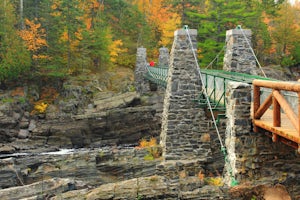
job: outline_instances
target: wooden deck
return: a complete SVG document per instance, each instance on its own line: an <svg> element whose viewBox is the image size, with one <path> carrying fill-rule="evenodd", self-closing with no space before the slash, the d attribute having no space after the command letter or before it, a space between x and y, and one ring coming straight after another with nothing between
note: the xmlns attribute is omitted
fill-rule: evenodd
<svg viewBox="0 0 300 200"><path fill-rule="evenodd" d="M281 114L281 127L274 127L273 125L272 110L268 109L260 119L253 119L253 116L252 118L253 125L261 128L288 140L288 141L283 142L297 149L299 148L300 140L300 135L297 131L296 129L288 118L286 114L282 113ZM251 112L252 114L253 115L253 112Z"/></svg>
<svg viewBox="0 0 300 200"><path fill-rule="evenodd" d="M254 132L266 131L271 132L272 141L276 142L280 141L298 150L298 153L300 153L300 90L300 82L269 81L265 80L253 80L252 84L253 86L253 102L251 112L253 125L254 127ZM283 93L281 92L286 91L296 94L295 99L298 103L297 108L293 108L289 103ZM267 88L271 89L271 91L267 98L266 98L261 102L261 88ZM298 114L296 114L295 109L298 109Z"/></svg>

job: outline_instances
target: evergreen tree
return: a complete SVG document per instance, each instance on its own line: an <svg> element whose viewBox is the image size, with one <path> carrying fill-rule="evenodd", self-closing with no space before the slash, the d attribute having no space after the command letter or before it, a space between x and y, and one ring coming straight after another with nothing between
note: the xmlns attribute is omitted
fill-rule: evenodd
<svg viewBox="0 0 300 200"><path fill-rule="evenodd" d="M205 5L205 1L201 0L191 0L187 1L177 0L165 0L165 6L170 5L171 5L173 11L180 15L181 21L181 27L183 27L183 25L189 25L189 26L194 28L197 27L198 23L194 23L190 16L191 13L199 13L202 7L203 9Z"/></svg>
<svg viewBox="0 0 300 200"><path fill-rule="evenodd" d="M158 40L155 35L151 35L152 31L148 25L143 14L139 11L137 7L130 4L123 0L112 0L106 2L104 12L106 20L110 22L112 33L112 40L114 41L122 39L123 47L124 51L118 55L116 64L133 68L135 64L136 49L138 44L141 44L148 49L157 49L158 44ZM147 55L152 55L149 51Z"/></svg>
<svg viewBox="0 0 300 200"><path fill-rule="evenodd" d="M243 29L251 29L253 33L253 40L254 48L261 44L265 46L260 46L262 51L270 45L270 38L267 29L262 20L263 8L265 8L265 4L255 0L251 1L235 0L237 1L223 0L202 0L202 4L204 7L198 12L187 12L188 16L194 24L198 23L198 32L199 42L198 44L200 52L200 62L203 67L207 66L218 54L223 48L225 44L226 30L237 28L237 25L241 25ZM215 66L220 69L222 65L221 62ZM221 54L219 58L223 59L223 54ZM269 5L268 9L275 8Z"/></svg>
<svg viewBox="0 0 300 200"><path fill-rule="evenodd" d="M44 12L41 15L41 21L46 30L48 47L47 50L49 57L51 58L49 62L46 66L48 69L49 73L53 73L57 75L66 75L66 73L70 73L77 70L76 68L81 67L79 46L83 36L81 31L84 29L83 17L83 11L79 7L79 0L72 1L64 0L51 0L49 1L44 1L41 5Z"/></svg>
<svg viewBox="0 0 300 200"><path fill-rule="evenodd" d="M83 38L80 44L81 52L81 60L85 60L87 65L92 67L95 69L102 69L100 70L106 69L109 65L110 61L109 60L110 56L109 55L109 47L112 42L110 35L110 29L108 25L105 20L103 13L103 5L98 2L99 1L93 0L89 0L84 3L83 8L85 12L85 17L84 21L86 22L86 27L83 32Z"/></svg>
<svg viewBox="0 0 300 200"><path fill-rule="evenodd" d="M1 23L0 30L0 82L3 83L7 80L10 80L18 77L22 73L30 69L31 62L30 55L25 46L22 40L18 35L15 26L17 22L13 5L9 0L3 0L0 4L0 25Z"/></svg>

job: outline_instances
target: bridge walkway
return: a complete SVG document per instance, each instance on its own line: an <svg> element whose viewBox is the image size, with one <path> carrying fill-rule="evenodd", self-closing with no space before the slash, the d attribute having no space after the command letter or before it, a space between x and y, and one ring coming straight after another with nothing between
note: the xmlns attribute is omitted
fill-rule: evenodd
<svg viewBox="0 0 300 200"><path fill-rule="evenodd" d="M300 92L300 83L296 82L284 82L259 76L252 75L241 73L224 71L222 70L201 70L201 74L204 81L204 87L205 93L200 93L197 100L200 106L207 106L207 99L202 95L207 94L214 110L221 111L225 111L226 108L226 98L225 98L227 83L231 81L247 83L253 85L253 87L257 89L253 91L252 98L252 120L254 128L254 132L261 133L268 133L267 135L271 137L274 142L280 141L296 149L300 152L300 121L299 117L300 109L300 101L298 95ZM166 66L160 67L161 66L153 67L146 66L147 70L146 79L163 87L166 87L167 83L168 69ZM225 117L225 112L221 113L219 116ZM264 85L265 82L269 84ZM270 82L272 86L269 87ZM279 85L283 86L278 88ZM259 85L254 85L259 83ZM260 106L262 102L262 107Z"/></svg>

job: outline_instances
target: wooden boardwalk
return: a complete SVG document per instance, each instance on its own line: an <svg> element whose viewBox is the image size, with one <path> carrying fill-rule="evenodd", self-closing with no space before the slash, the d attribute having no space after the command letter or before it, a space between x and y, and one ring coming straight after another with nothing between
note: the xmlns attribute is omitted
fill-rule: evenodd
<svg viewBox="0 0 300 200"><path fill-rule="evenodd" d="M276 142L280 141L298 150L300 154L300 116L299 118L300 110L300 82L285 82L275 81L253 80L253 103L251 109L252 121L254 128L254 132L259 132L263 129L272 133L272 140ZM295 99L298 103L297 108L294 108L290 105L281 91L285 91L294 92L295 96ZM268 88L272 90L268 97L262 102L260 96L261 92L261 88ZM295 112L295 109L299 111Z"/></svg>
<svg viewBox="0 0 300 200"><path fill-rule="evenodd" d="M298 147L295 143L300 144L300 136L298 132L291 122L288 118L286 114L282 113L281 114L281 127L274 127L273 124L273 111L269 109L268 109L260 119L253 119L253 116L252 119L253 125L261 128L275 134L288 140L292 142L291 143L287 145L293 146L293 147L298 149ZM256 131L259 132L259 130Z"/></svg>

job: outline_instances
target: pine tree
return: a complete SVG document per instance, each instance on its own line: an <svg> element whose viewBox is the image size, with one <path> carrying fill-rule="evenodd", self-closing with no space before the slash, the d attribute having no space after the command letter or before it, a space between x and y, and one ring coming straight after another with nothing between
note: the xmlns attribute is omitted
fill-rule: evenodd
<svg viewBox="0 0 300 200"><path fill-rule="evenodd" d="M6 81L16 78L22 73L30 69L31 62L30 55L25 46L21 38L19 37L15 28L17 22L16 18L14 14L15 12L14 8L12 4L9 0L3 0L0 4L0 25L1 23L0 30L0 81L2 84Z"/></svg>
<svg viewBox="0 0 300 200"><path fill-rule="evenodd" d="M41 15L40 19L41 23L46 30L48 48L47 49L47 54L51 59L46 65L44 70L49 73L57 76L64 76L75 71L82 66L80 59L80 52L79 47L80 43L83 39L82 32L84 28L83 15L83 10L80 9L79 5L80 1L78 0L73 1L63 0L49 0L41 3L41 8L44 12Z"/></svg>
<svg viewBox="0 0 300 200"><path fill-rule="evenodd" d="M141 45L149 49L157 49L158 43L159 38L152 34L152 33L156 31L152 30L146 21L145 16L139 11L137 6L133 6L129 3L123 0L112 0L110 1L106 1L104 10L104 14L106 18L106 20L110 22L111 31L112 35L112 41L122 40L123 45L122 48L124 51L119 54L117 58L116 64L121 66L125 66L133 68L135 65L135 57L137 45ZM147 55L151 56L151 52L149 50ZM155 33L160 34L159 31Z"/></svg>
<svg viewBox="0 0 300 200"><path fill-rule="evenodd" d="M199 42L198 44L200 52L200 64L205 67L217 57L218 52L222 52L225 44L225 35L227 30L236 28L239 24L244 29L251 29L253 33L253 41L254 47L258 47L260 45L262 52L266 47L267 49L270 42L269 35L267 31L267 27L263 24L262 17L264 4L254 0L245 1L241 0L232 1L228 0L199 0L204 7L200 8L200 11L194 12L188 12L187 15L193 24L198 24L198 32ZM222 67L222 62L216 64L217 69ZM269 6L268 9L274 8L275 7ZM222 59L223 54L218 56Z"/></svg>
<svg viewBox="0 0 300 200"><path fill-rule="evenodd" d="M83 39L79 47L82 48L81 54L84 55L81 60L85 60L87 65L99 70L100 69L102 70L107 68L110 64L109 57L110 59L109 52L109 47L112 42L110 35L111 35L110 30L103 15L104 5L99 3L97 0L88 0L82 3L82 8L85 12L84 16L85 26L86 26L83 32Z"/></svg>

